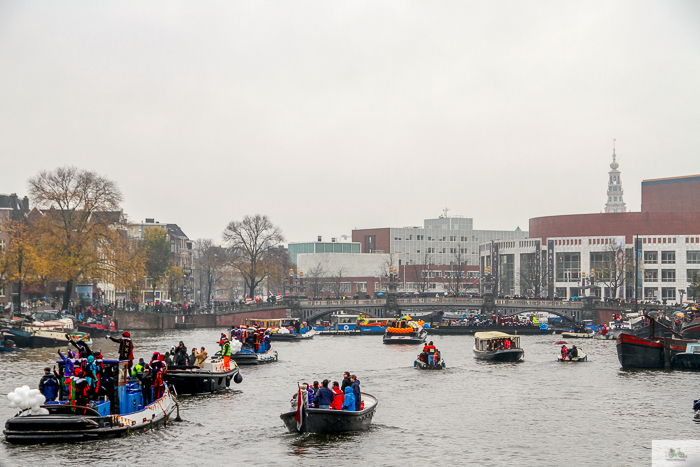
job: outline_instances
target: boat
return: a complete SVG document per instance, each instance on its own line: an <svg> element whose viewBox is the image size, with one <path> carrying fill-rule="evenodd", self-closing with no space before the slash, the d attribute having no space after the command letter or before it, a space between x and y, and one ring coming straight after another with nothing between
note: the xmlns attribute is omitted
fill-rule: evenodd
<svg viewBox="0 0 700 467"><path fill-rule="evenodd" d="M577 348L576 351L577 351L575 356L569 353L566 358L562 358L561 354L558 356L557 361L562 362L582 362L587 361L587 354L585 354L582 350Z"/></svg>
<svg viewBox="0 0 700 467"><path fill-rule="evenodd" d="M419 355L418 357L414 362L414 367L423 370L441 370L446 368L446 364L444 360L441 355L435 365L429 365L428 362L422 361Z"/></svg>
<svg viewBox="0 0 700 467"><path fill-rule="evenodd" d="M228 370L225 367L223 359L218 355L209 361L205 362L203 368L197 367L191 367L175 366L169 367L167 371L164 375L164 380L175 388L177 394L187 394L214 393L218 391L224 390L229 387L232 379L237 384L242 383L242 377L235 360Z"/></svg>
<svg viewBox="0 0 700 467"><path fill-rule="evenodd" d="M302 423L299 427L296 420L297 414L296 401L294 398L294 403L291 411L280 415L280 417L289 431L293 433L336 434L368 430L369 429L379 401L372 395L365 393L361 393L361 399L364 406L360 411L348 411L328 409L305 408L302 418Z"/></svg>
<svg viewBox="0 0 700 467"><path fill-rule="evenodd" d="M231 359L238 365L255 365L274 362L278 361L278 353L266 342L256 342L258 331L254 329L240 328L242 342L234 335L232 331L229 331L229 338L232 354Z"/></svg>
<svg viewBox="0 0 700 467"><path fill-rule="evenodd" d="M123 437L131 433L145 431L161 425L167 425L173 413L177 408L177 401L166 385L163 395L151 404L144 405L140 383L136 377L127 377L127 366L129 362L124 360L103 360L104 372L101 384L101 394L105 394L99 400L91 401L85 406L74 405L67 398L62 389L59 393L59 400L30 408L26 407L6 422L4 433L7 442L17 444L80 442ZM60 377L63 378L63 364L59 361Z"/></svg>
<svg viewBox="0 0 700 467"><path fill-rule="evenodd" d="M17 350L17 346L14 341L8 333L6 333L7 329L3 328L4 329L0 329L0 352L4 352L13 351Z"/></svg>
<svg viewBox="0 0 700 467"><path fill-rule="evenodd" d="M397 320L389 322L383 337L383 344L420 344L424 342L427 336L427 331L423 328L424 321L413 321L409 316L405 316Z"/></svg>
<svg viewBox="0 0 700 467"><path fill-rule="evenodd" d="M270 319L246 318L241 327L250 328L260 328L267 329L270 333L270 341L301 341L313 338L316 332L306 323L298 319L289 318L281 319Z"/></svg>
<svg viewBox="0 0 700 467"><path fill-rule="evenodd" d="M700 371L700 343L694 342L686 344L685 350L676 354L672 357L671 364L671 369L685 370Z"/></svg>
<svg viewBox="0 0 700 467"><path fill-rule="evenodd" d="M632 334L622 333L618 336L616 344L617 348L618 359L623 369L672 369L678 353L685 353L688 345L698 341L682 339L680 334L648 314L649 326L649 337L641 337ZM657 331L659 326L677 337L659 337ZM686 356L681 359L692 360Z"/></svg>
<svg viewBox="0 0 700 467"><path fill-rule="evenodd" d="M105 337L109 335L114 335L121 332L115 328L113 321L109 324L91 323L80 323L77 325L77 329L79 332L88 333L93 337L98 338Z"/></svg>
<svg viewBox="0 0 700 467"><path fill-rule="evenodd" d="M494 331L489 332L479 332L475 333L475 344L473 348L474 354L477 359L499 362L516 362L524 359L524 351L520 346L520 336L510 335L502 332Z"/></svg>
<svg viewBox="0 0 700 467"><path fill-rule="evenodd" d="M29 327L17 328L11 327L6 330L7 333L12 335L15 342L19 347L24 348L56 347L68 345L69 339L74 340L82 340L91 346L92 342L88 334L77 332L72 332L69 334L63 331L55 330L46 330Z"/></svg>
<svg viewBox="0 0 700 467"><path fill-rule="evenodd" d="M314 331L327 335L355 334L370 335L381 335L385 333L388 323L387 318L375 318L365 314L355 314L337 313L331 315L328 321L319 324L314 327Z"/></svg>

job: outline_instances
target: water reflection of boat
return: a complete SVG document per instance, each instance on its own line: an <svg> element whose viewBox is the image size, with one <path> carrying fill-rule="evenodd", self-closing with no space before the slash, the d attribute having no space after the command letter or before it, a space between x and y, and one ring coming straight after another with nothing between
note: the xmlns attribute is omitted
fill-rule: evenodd
<svg viewBox="0 0 700 467"><path fill-rule="evenodd" d="M420 344L424 342L427 336L427 332L423 327L423 321L413 321L409 316L405 316L397 320L389 322L384 335L383 340L383 344Z"/></svg>
<svg viewBox="0 0 700 467"><path fill-rule="evenodd" d="M502 332L494 331L490 332L481 332L475 333L475 344L473 348L476 359L487 360L497 362L516 362L524 359L524 351L520 346L520 337L506 334Z"/></svg>
<svg viewBox="0 0 700 467"><path fill-rule="evenodd" d="M230 368L226 369L223 361L220 357L216 357L209 361L204 363L203 368L195 367L187 367L175 366L169 367L164 376L165 381L175 387L177 394L189 394L212 393L223 390L229 387L232 379L237 384L242 383L242 378L235 360Z"/></svg>
<svg viewBox="0 0 700 467"><path fill-rule="evenodd" d="M359 411L345 411L341 410L306 408L303 418L302 426L298 428L295 418L297 415L296 407L291 411L280 415L280 417L289 431L293 433L336 434L348 432L363 431L369 429L378 403L376 398L366 393L361 393L362 402L364 403L364 408Z"/></svg>
<svg viewBox="0 0 700 467"><path fill-rule="evenodd" d="M6 440L11 443L22 444L77 442L121 437L133 432L144 431L167 423L178 405L166 385L163 395L151 404L144 405L140 383L136 379L127 377L127 361L103 360L104 371L101 383L101 393L104 399L89 402L87 406L72 405L62 389L59 401L46 403L42 408L46 413L34 413L29 409L22 411L6 422L4 432ZM61 365L61 380L63 369Z"/></svg>

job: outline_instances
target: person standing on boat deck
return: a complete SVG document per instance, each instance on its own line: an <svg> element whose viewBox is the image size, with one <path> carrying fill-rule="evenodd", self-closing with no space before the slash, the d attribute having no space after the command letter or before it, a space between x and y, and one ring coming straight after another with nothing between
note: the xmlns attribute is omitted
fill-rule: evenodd
<svg viewBox="0 0 700 467"><path fill-rule="evenodd" d="M230 343L228 339L224 337L223 342L221 354L223 358L225 367L227 370L230 369L231 349Z"/></svg>
<svg viewBox="0 0 700 467"><path fill-rule="evenodd" d="M342 406L342 410L351 411L356 411L355 408L356 404L352 386L347 386L349 387L345 388L343 405Z"/></svg>
<svg viewBox="0 0 700 467"><path fill-rule="evenodd" d="M130 374L134 358L133 353L134 346L128 331L124 331L121 339L114 338L108 335L106 338L111 340L114 342L119 343L119 360L128 360L127 369L127 375Z"/></svg>
<svg viewBox="0 0 700 467"><path fill-rule="evenodd" d="M197 349L195 348L193 348L191 353L188 359L188 363L187 361L188 366L195 366L196 359L196 355Z"/></svg>
<svg viewBox="0 0 700 467"><path fill-rule="evenodd" d="M361 401L360 382L355 375L351 375L352 387L355 400L355 411L361 411Z"/></svg>
<svg viewBox="0 0 700 467"><path fill-rule="evenodd" d="M201 347L201 352L196 354L195 366L202 368L204 367L204 362L206 359L208 354L206 352L204 347Z"/></svg>
<svg viewBox="0 0 700 467"><path fill-rule="evenodd" d="M50 368L46 367L44 370L44 374L41 379L39 385L39 389L40 393L44 395L47 401L54 401L58 395L59 385L58 380L54 374L52 373Z"/></svg>
<svg viewBox="0 0 700 467"><path fill-rule="evenodd" d="M333 392L328 387L329 382L326 378L322 383L322 385L315 394L314 399L314 407L322 409L329 409L334 400L334 396Z"/></svg>
<svg viewBox="0 0 700 467"><path fill-rule="evenodd" d="M345 371L343 374L343 379L341 387L341 391L344 393L347 387L352 385L349 372Z"/></svg>
<svg viewBox="0 0 700 467"><path fill-rule="evenodd" d="M565 360L567 356L567 349L566 345L562 345L561 352L562 356L562 360Z"/></svg>
<svg viewBox="0 0 700 467"><path fill-rule="evenodd" d="M333 386L332 390L334 395L333 400L330 406L331 409L338 410L342 410L344 399L344 395L342 391L339 386L339 384L336 380L334 383L333 381Z"/></svg>

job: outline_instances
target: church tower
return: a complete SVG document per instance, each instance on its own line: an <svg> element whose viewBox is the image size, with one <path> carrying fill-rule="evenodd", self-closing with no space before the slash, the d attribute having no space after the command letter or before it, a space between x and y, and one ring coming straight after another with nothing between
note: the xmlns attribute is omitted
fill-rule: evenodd
<svg viewBox="0 0 700 467"><path fill-rule="evenodd" d="M610 165L609 178L607 193L607 201L604 212L609 213L626 212L626 205L623 200L623 190L621 185L620 172L618 169L619 165L616 161L615 147L613 148L613 160Z"/></svg>

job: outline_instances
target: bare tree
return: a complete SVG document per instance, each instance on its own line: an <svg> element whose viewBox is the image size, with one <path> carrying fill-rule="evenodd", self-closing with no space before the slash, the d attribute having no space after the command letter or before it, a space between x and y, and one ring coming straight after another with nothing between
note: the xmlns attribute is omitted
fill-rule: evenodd
<svg viewBox="0 0 700 467"><path fill-rule="evenodd" d="M341 266L334 271L331 276L332 289L336 297L340 297L343 292L341 289L342 285L342 281L344 277L346 269Z"/></svg>
<svg viewBox="0 0 700 467"><path fill-rule="evenodd" d="M325 276L326 278L326 271L324 267L319 263L308 270L304 275L306 282L308 292L310 296L315 297L319 297L323 289L324 281Z"/></svg>
<svg viewBox="0 0 700 467"><path fill-rule="evenodd" d="M430 264L432 260L431 255L426 252L424 256L423 264L418 264L412 265L411 269L413 277L417 287L419 293L425 293L429 287L430 281ZM424 269L427 265L427 271Z"/></svg>
<svg viewBox="0 0 700 467"><path fill-rule="evenodd" d="M101 279L113 264L112 245L117 239L116 229L110 228L122 218L120 204L123 197L116 183L90 171L80 170L74 167L62 167L51 171L43 171L29 180L29 192L38 208L43 210L43 217L37 226L44 256L49 258L55 276L67 280L62 307L67 309L75 283L79 280Z"/></svg>
<svg viewBox="0 0 700 467"><path fill-rule="evenodd" d="M199 275L200 285L200 293L204 292L205 301L200 294L200 300L207 304L211 303L213 289L216 283L222 279L225 270L225 266L228 262L228 254L227 250L215 244L212 239L197 239L194 245L194 261L196 273Z"/></svg>
<svg viewBox="0 0 700 467"><path fill-rule="evenodd" d="M461 245L458 244L451 263L450 273L447 284L449 293L458 294L463 290L466 273L466 269L467 261L461 250Z"/></svg>
<svg viewBox="0 0 700 467"><path fill-rule="evenodd" d="M229 223L223 233L224 240L228 243L232 258L232 264L241 274L245 281L250 297L254 297L256 288L266 276L268 255L270 249L278 246L284 239L280 228L273 225L267 216L256 215L254 216L245 216L242 221L233 221Z"/></svg>
<svg viewBox="0 0 700 467"><path fill-rule="evenodd" d="M595 281L603 284L609 288L612 297L616 296L618 290L622 290L623 296L625 284L629 281L634 283L634 256L631 249L625 249L623 245L619 246L611 241L605 248L604 252L595 252L591 253L591 267L594 271Z"/></svg>

